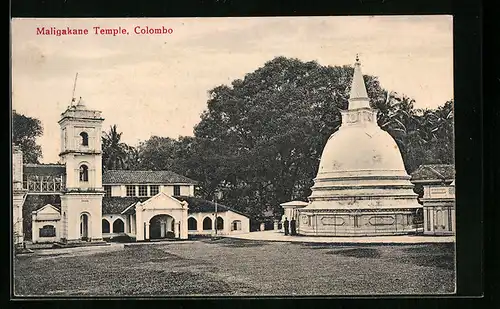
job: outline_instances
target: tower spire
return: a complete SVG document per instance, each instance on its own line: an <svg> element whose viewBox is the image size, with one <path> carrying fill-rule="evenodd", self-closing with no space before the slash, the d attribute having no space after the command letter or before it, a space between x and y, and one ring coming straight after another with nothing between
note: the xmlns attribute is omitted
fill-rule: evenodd
<svg viewBox="0 0 500 309"><path fill-rule="evenodd" d="M352 79L352 83L350 92L349 103L349 109L370 108L366 87L361 70L361 64L359 60L359 56L360 55L356 54L356 61L354 67L354 74Z"/></svg>
<svg viewBox="0 0 500 309"><path fill-rule="evenodd" d="M74 96L76 88L76 84L78 75L78 71L75 76L74 85L72 93L72 97L70 105L71 107L75 101L76 100Z"/></svg>

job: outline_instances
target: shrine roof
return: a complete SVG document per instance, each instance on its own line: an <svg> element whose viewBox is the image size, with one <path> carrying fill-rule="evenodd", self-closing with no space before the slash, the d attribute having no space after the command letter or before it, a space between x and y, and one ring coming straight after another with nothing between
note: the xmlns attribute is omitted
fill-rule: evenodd
<svg viewBox="0 0 500 309"><path fill-rule="evenodd" d="M27 175L50 176L57 176L64 175L65 173L65 165L63 164L24 164L23 167L23 173Z"/></svg>
<svg viewBox="0 0 500 309"><path fill-rule="evenodd" d="M149 199L151 197L103 197L102 202L102 214L119 214L121 213L130 206L138 202L143 202Z"/></svg>
<svg viewBox="0 0 500 309"><path fill-rule="evenodd" d="M193 184L193 185L198 183L196 181L182 175L169 171L148 171L126 170L110 170L103 172L102 184Z"/></svg>
<svg viewBox="0 0 500 309"><path fill-rule="evenodd" d="M215 212L215 202L206 200L205 199L189 196L172 196L181 201L186 201L188 204L188 213L194 213L201 212L208 213ZM247 216L247 215L243 213L225 205L217 203L217 212L222 212L231 211L240 215Z"/></svg>
<svg viewBox="0 0 500 309"><path fill-rule="evenodd" d="M102 214L121 214L126 210L127 215L135 212L135 204L138 202L145 202L152 197L103 197L102 204ZM176 200L185 201L188 203L188 213L196 213L201 212L208 213L215 212L215 204L214 202L195 197L185 196L173 196ZM245 214L241 212L222 204L217 203L217 211L220 212L232 211L241 215L246 216Z"/></svg>
<svg viewBox="0 0 500 309"><path fill-rule="evenodd" d="M28 194L24 202L23 207L23 217L27 217L31 218L31 212L36 211L48 204L50 204L59 210L61 209L61 202L59 194L52 194L36 195Z"/></svg>
<svg viewBox="0 0 500 309"><path fill-rule="evenodd" d="M423 182L427 181L440 180L442 181L455 179L455 169L454 165L450 164L430 164L426 165L420 165L411 175L411 181Z"/></svg>

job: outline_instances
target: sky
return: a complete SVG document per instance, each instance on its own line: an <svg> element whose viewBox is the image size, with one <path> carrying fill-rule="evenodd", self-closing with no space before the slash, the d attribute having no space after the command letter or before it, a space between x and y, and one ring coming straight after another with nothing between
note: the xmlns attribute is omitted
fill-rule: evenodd
<svg viewBox="0 0 500 309"><path fill-rule="evenodd" d="M124 142L134 146L154 135L176 138L180 136L193 135L193 128L200 120L200 115L206 108L209 90L221 84L229 84L234 80L243 78L277 56L297 58L304 61L316 60L321 65L352 65L358 53L363 73L377 76L383 88L403 94L415 99L415 108L434 108L453 98L453 52L452 15L435 15L431 16L363 16L214 18L72 19L13 19L11 24L12 106L18 113L37 118L42 122L44 133L37 141L42 147L42 163L53 163L58 161L60 138L58 119L71 102L75 73L79 73L74 97L82 97L89 108L102 111L104 119L103 130L108 130L111 125L116 124ZM37 35L37 27L62 29L67 27L88 29L89 34L85 36L67 36ZM172 34L137 35L133 32L136 26L155 28L172 28ZM127 29L128 35L96 35L93 27Z"/></svg>

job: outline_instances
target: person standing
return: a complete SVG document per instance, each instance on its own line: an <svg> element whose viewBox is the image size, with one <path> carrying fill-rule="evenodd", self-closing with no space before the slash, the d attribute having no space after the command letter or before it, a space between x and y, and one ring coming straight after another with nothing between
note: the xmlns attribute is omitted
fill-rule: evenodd
<svg viewBox="0 0 500 309"><path fill-rule="evenodd" d="M283 223L284 233L285 231L285 236L289 235L289 222L285 216L285 219Z"/></svg>
<svg viewBox="0 0 500 309"><path fill-rule="evenodd" d="M296 234L296 221L293 217L290 222L290 235L295 236Z"/></svg>

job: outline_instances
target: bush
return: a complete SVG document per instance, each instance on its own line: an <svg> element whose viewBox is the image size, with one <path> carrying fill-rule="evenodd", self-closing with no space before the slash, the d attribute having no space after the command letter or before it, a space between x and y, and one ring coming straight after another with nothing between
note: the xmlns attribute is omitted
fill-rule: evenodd
<svg viewBox="0 0 500 309"><path fill-rule="evenodd" d="M127 243L136 241L135 240L135 238L129 236L125 234L126 235L122 235L111 237L109 239L110 242Z"/></svg>

